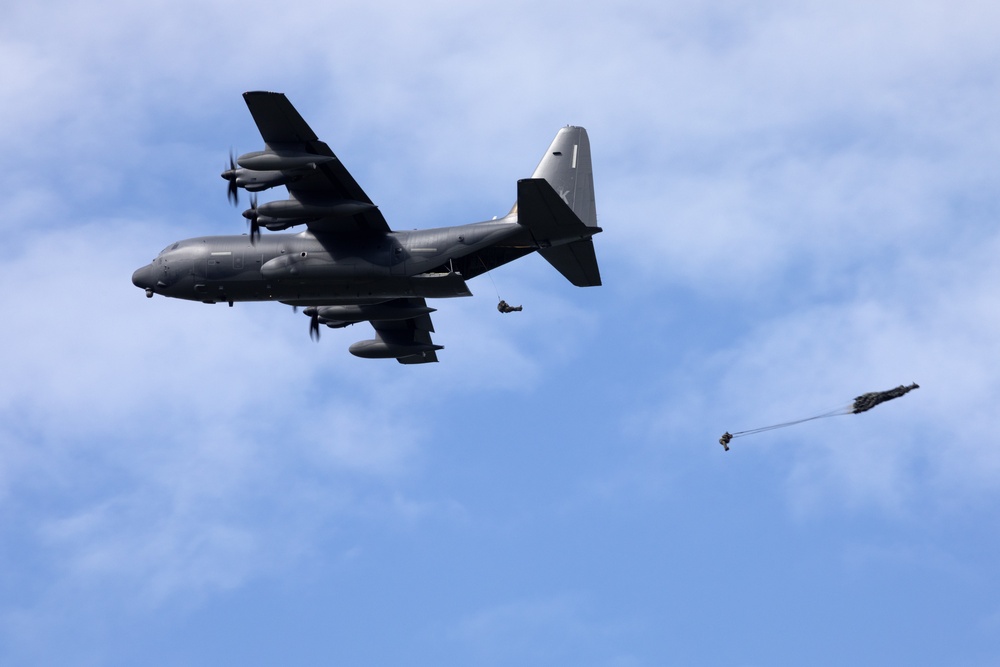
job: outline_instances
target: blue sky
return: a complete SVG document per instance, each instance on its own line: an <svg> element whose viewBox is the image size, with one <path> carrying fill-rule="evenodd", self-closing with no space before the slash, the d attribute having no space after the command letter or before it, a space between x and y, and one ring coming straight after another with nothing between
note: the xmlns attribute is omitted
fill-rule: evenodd
<svg viewBox="0 0 1000 667"><path fill-rule="evenodd" d="M5 253L0 276L0 663L15 665L792 665L995 665L1000 658L1000 454L993 435L1000 396L1000 168L1000 9L988 2L624 2L606 6L559 2L425 3L105 2L97 6L47 0L5 7L0 28L0 155ZM368 335L361 327L325 332L318 346L308 339L308 319L276 304L206 305L146 297L130 283L131 272L178 238L246 231L219 175L229 155L262 147L240 93L259 89L284 91L398 229L458 224L504 214L560 125L587 126L593 147L603 288L577 289L534 255L471 282L475 298L434 303L441 364L411 367L353 358L345 348ZM727 454L716 443L720 434L819 413L863 393L917 381L922 389L873 411L736 440ZM501 318L495 311L497 291L525 312Z"/></svg>

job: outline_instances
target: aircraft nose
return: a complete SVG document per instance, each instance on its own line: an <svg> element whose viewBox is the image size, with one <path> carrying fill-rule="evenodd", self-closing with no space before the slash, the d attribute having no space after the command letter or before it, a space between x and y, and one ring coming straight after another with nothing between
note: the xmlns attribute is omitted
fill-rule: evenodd
<svg viewBox="0 0 1000 667"><path fill-rule="evenodd" d="M147 265L140 268L133 273L132 281L135 286L148 290L152 289L154 285L152 265Z"/></svg>

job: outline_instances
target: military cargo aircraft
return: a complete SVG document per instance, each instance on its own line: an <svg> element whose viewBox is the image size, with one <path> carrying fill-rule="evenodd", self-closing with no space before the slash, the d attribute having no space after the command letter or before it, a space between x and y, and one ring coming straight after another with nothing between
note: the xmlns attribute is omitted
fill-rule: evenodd
<svg viewBox="0 0 1000 667"><path fill-rule="evenodd" d="M310 319L310 334L318 339L321 324L335 329L368 320L375 329L375 338L350 345L349 352L364 358L393 358L404 364L435 362L442 347L431 340L433 327L426 299L471 296L467 280L536 251L577 287L602 285L592 237L603 230L597 226L589 137L582 126L561 128L530 179L518 180L516 204L505 217L471 224L414 231L391 231L382 214L327 145L318 138L283 93L247 92L243 96L264 140L264 150L240 155L221 176L228 181L229 199L236 203L239 188L252 192L251 206L243 214L251 225L249 234L192 238L171 244L147 265L133 272L133 283L151 297L155 294L213 304L241 301L275 301L301 308ZM257 205L256 193L283 184L289 198ZM302 232L261 235L260 230L280 231L304 224Z"/></svg>

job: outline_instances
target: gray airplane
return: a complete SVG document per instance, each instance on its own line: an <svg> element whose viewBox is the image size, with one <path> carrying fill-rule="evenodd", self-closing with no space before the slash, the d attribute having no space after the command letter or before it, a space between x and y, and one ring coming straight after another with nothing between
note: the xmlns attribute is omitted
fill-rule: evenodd
<svg viewBox="0 0 1000 667"><path fill-rule="evenodd" d="M321 324L335 329L368 320L375 329L375 338L350 345L350 352L362 358L394 358L404 364L435 362L441 346L431 342L433 327L426 299L471 296L466 280L536 251L577 287L602 285L591 236L602 231L597 225L589 138L583 127L566 126L559 131L531 178L517 181L517 202L505 217L485 222L423 230L392 232L383 216L332 151L316 135L282 93L248 92L243 95L265 143L264 150L240 155L221 176L229 182L228 195L235 204L239 187L254 193L283 184L290 198L257 205L255 193L244 215L250 224L250 235L212 236L177 241L133 274L133 282L151 298L154 294L208 303L247 301L277 301L303 309L310 320L310 334L317 339ZM261 235L260 228L278 231L305 224L305 232Z"/></svg>

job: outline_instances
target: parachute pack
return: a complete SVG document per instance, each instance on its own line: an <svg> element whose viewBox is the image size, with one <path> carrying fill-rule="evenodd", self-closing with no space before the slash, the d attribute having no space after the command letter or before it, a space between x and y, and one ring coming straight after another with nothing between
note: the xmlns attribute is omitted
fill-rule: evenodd
<svg viewBox="0 0 1000 667"><path fill-rule="evenodd" d="M730 451L729 444L735 438L790 426L814 420L830 417L851 414L859 414L867 411L884 402L898 398L920 387L915 383L908 386L901 385L895 388L886 391L865 393L855 398L853 403L818 415L783 423L732 433L727 432L723 434L719 441L726 451Z"/></svg>

